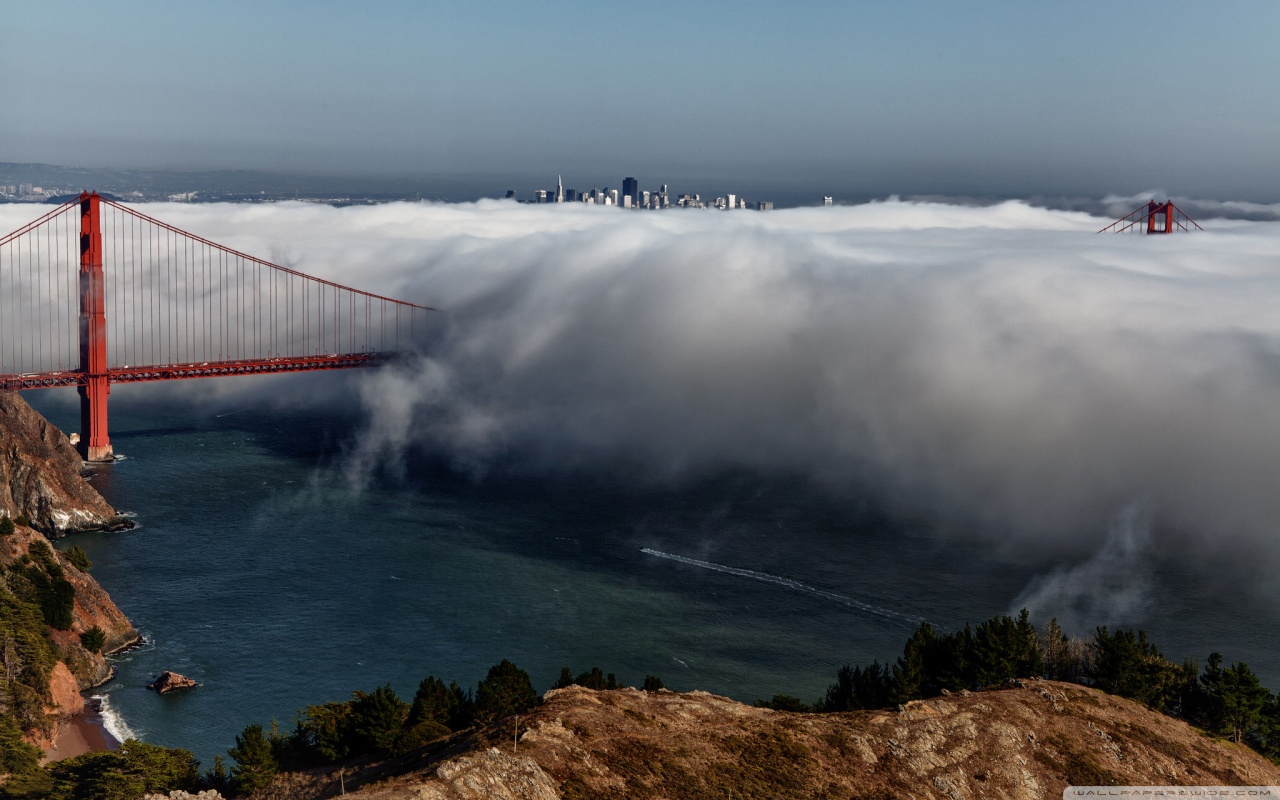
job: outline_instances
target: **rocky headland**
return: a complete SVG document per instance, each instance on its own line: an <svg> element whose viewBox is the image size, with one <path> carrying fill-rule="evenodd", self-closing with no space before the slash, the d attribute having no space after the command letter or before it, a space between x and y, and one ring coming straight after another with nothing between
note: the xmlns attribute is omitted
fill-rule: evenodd
<svg viewBox="0 0 1280 800"><path fill-rule="evenodd" d="M1006 689L953 695L913 702L895 711L863 711L829 714L795 713L757 708L703 692L593 690L575 686L546 693L543 704L519 719L518 745L512 718L473 734L458 734L402 758L310 772L282 775L258 797L293 798L346 795L371 800L580 800L584 798L801 798L959 800L967 798L1059 798L1067 785L1280 785L1280 769L1246 747L1210 738L1186 724L1132 701L1073 684L1029 679Z"/></svg>
<svg viewBox="0 0 1280 800"><path fill-rule="evenodd" d="M47 541L74 531L121 528L130 526L82 476L82 462L66 436L14 394L0 393L0 518L12 532L0 537L0 622L10 647L3 653L7 670L22 677L8 682L0 699L32 741L48 750L68 719L85 711L84 691L108 680L113 672L105 657L139 642L139 634L95 579Z"/></svg>
<svg viewBox="0 0 1280 800"><path fill-rule="evenodd" d="M31 527L51 538L57 538L76 531L125 529L133 525L123 517L84 479L83 461L66 434L51 424L15 393L0 392L0 516L28 519Z"/></svg>

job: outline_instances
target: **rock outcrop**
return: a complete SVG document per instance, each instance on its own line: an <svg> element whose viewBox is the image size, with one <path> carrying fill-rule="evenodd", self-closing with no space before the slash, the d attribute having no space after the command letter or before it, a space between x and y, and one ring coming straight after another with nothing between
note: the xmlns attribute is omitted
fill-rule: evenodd
<svg viewBox="0 0 1280 800"><path fill-rule="evenodd" d="M148 684L146 688L153 690L161 695L180 690L193 688L198 685L195 680L171 671L165 671L152 683Z"/></svg>
<svg viewBox="0 0 1280 800"><path fill-rule="evenodd" d="M129 528L133 524L120 516L82 476L83 462L66 435L50 423L15 393L0 392L0 514L16 519L25 514L33 527L53 539L77 531Z"/></svg>
<svg viewBox="0 0 1280 800"><path fill-rule="evenodd" d="M1060 797L1067 785L1280 785L1280 769L1248 749L1208 738L1186 724L1132 702L1073 684L1028 680L1019 687L911 702L900 710L821 714L788 713L752 707L702 692L597 691L576 687L548 692L543 705L521 718L521 735L514 753L512 719L463 741L453 738L400 760L345 771L346 792L354 799L429 798L433 800L736 797L805 798L913 797L922 800ZM298 798L281 783L263 796ZM318 775L306 789L319 788Z"/></svg>

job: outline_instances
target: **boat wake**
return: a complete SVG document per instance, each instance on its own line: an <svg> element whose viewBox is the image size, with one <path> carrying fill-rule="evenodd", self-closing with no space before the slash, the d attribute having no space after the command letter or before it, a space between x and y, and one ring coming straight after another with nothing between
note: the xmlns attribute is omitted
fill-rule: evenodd
<svg viewBox="0 0 1280 800"><path fill-rule="evenodd" d="M909 624L914 626L924 622L924 618L895 611L864 602L842 595L807 585L789 578L756 571L709 562L647 548L640 548L640 553L726 574L750 579L783 587L816 597L836 602L859 611L895 622Z"/></svg>

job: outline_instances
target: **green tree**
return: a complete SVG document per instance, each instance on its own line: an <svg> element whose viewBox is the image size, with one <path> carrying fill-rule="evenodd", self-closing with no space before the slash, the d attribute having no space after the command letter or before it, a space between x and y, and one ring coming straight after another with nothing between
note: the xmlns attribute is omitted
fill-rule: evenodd
<svg viewBox="0 0 1280 800"><path fill-rule="evenodd" d="M0 517L0 536L7 536L13 534L16 529L13 519L6 514Z"/></svg>
<svg viewBox="0 0 1280 800"><path fill-rule="evenodd" d="M839 712L861 709L883 708L890 705L894 692L891 670L875 661L867 668L844 666L838 671L836 683L830 685L820 710L827 712Z"/></svg>
<svg viewBox="0 0 1280 800"><path fill-rule="evenodd" d="M475 699L475 719L482 724L487 724L502 718L523 712L534 705L537 700L537 695L527 673L508 660L505 659L489 670L485 679L478 684Z"/></svg>
<svg viewBox="0 0 1280 800"><path fill-rule="evenodd" d="M574 680L574 684L595 690L600 690L616 688L616 681L613 675L606 676L598 666L594 666L590 671L579 674Z"/></svg>
<svg viewBox="0 0 1280 800"><path fill-rule="evenodd" d="M649 692L655 692L664 689L665 687L661 678L655 675L650 674L645 677L642 687L643 690Z"/></svg>
<svg viewBox="0 0 1280 800"><path fill-rule="evenodd" d="M430 675L421 681L411 705L406 726L413 727L425 721L432 721L447 727L456 712L457 697L442 680Z"/></svg>
<svg viewBox="0 0 1280 800"><path fill-rule="evenodd" d="M574 685L574 676L569 666L562 667L558 678L552 689L562 689Z"/></svg>
<svg viewBox="0 0 1280 800"><path fill-rule="evenodd" d="M1154 644L1149 641L1145 631L1119 630L1110 633L1106 627L1099 627L1096 632L1093 644L1093 665L1091 677L1096 687L1109 693L1137 700L1157 709L1169 709L1176 703L1179 687L1179 669L1164 658Z"/></svg>
<svg viewBox="0 0 1280 800"><path fill-rule="evenodd" d="M330 763L344 759L351 755L351 739L350 734L352 711L351 701L325 703L307 707L293 735L301 750L312 753L321 763Z"/></svg>
<svg viewBox="0 0 1280 800"><path fill-rule="evenodd" d="M1010 678L1039 677L1045 670L1037 632L1030 622L1027 610L1023 609L1017 619L1005 615L991 619L979 625L974 631L972 639L972 649L967 660L970 666L972 684L982 686L1001 683Z"/></svg>
<svg viewBox="0 0 1280 800"><path fill-rule="evenodd" d="M231 794L233 788L230 776L227 771L224 759L221 755L215 755L212 768L205 773L202 780L204 786L217 792L225 797Z"/></svg>
<svg viewBox="0 0 1280 800"><path fill-rule="evenodd" d="M892 668L892 672L895 700L900 703L931 696L936 693L936 687L932 685L928 661L932 659L933 653L937 649L938 635L930 623L923 621L905 644L903 654Z"/></svg>
<svg viewBox="0 0 1280 800"><path fill-rule="evenodd" d="M1201 680L1208 696L1209 716L1214 732L1228 736L1237 743L1243 742L1247 736L1256 741L1261 739L1260 732L1264 709L1272 699L1270 692L1262 686L1259 679L1243 661L1224 668L1222 655L1215 651L1210 656Z"/></svg>
<svg viewBox="0 0 1280 800"><path fill-rule="evenodd" d="M52 780L48 772L40 767L41 750L26 741L15 719L7 714L0 714L0 772L8 776L0 786L0 796L11 797L32 797L44 795L52 786Z"/></svg>
<svg viewBox="0 0 1280 800"><path fill-rule="evenodd" d="M411 708L397 696L388 683L371 693L355 692L351 702L351 731L352 751L356 753L382 752L389 751L400 734Z"/></svg>
<svg viewBox="0 0 1280 800"><path fill-rule="evenodd" d="M101 651L105 644L106 640L105 634L99 626L94 626L80 635L80 641L83 647L91 653L97 653Z"/></svg>
<svg viewBox="0 0 1280 800"><path fill-rule="evenodd" d="M246 727L243 732L235 737L235 746L228 751L228 755L235 763L231 771L231 775L234 788L237 793L249 793L263 788L271 782L278 770L278 765L269 740L261 724L255 724Z"/></svg>

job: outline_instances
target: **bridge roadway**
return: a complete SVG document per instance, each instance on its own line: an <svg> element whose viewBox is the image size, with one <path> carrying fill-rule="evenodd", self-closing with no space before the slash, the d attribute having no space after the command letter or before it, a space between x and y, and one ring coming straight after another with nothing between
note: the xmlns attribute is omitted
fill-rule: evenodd
<svg viewBox="0 0 1280 800"><path fill-rule="evenodd" d="M133 383L166 380L240 376L354 368L375 366L392 360L397 353L367 353L358 353L287 357L253 360L241 360L110 368L105 373L110 383ZM65 371L15 374L0 374L0 390L12 392L31 389L84 386L88 384L89 375L81 371Z"/></svg>

